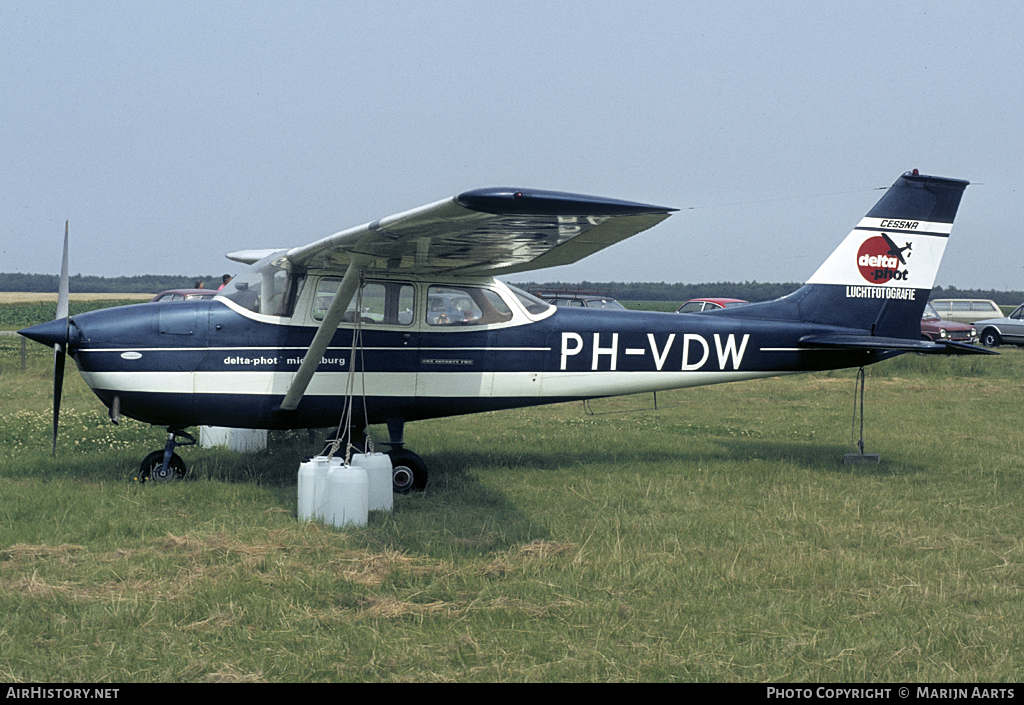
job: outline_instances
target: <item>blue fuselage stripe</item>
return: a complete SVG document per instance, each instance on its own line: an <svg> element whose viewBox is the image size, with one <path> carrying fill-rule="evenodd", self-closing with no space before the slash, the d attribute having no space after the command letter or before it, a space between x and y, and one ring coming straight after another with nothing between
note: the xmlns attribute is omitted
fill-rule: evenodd
<svg viewBox="0 0 1024 705"><path fill-rule="evenodd" d="M657 389L666 389L774 374L837 368L870 363L887 356L883 353L801 347L800 336L851 333L851 328L724 315L561 310L543 320L526 325L459 330L363 328L363 349L352 362L351 329L339 329L324 355L314 380L295 415L283 421L273 415L316 329L254 321L215 301L194 306L186 325L172 326L148 304L86 314L74 318L84 341L73 357L89 383L108 405L119 395L122 413L156 424L186 426L204 423L242 427L316 427L336 424L348 372L363 372L371 424L396 415L408 420Z"/></svg>

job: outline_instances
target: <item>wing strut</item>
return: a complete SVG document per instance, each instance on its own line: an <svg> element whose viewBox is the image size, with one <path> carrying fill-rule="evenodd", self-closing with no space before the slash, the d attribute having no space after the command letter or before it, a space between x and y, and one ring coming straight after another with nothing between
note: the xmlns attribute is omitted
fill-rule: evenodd
<svg viewBox="0 0 1024 705"><path fill-rule="evenodd" d="M339 324L354 296L359 284L361 270L370 260L353 253L344 277L326 313L282 402L275 412L290 412L295 411L313 376Z"/></svg>

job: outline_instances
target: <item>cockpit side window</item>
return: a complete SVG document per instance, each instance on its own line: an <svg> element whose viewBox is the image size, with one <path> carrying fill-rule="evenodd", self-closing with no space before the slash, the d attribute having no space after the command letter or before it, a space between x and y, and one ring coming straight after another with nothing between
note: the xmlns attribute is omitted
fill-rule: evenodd
<svg viewBox="0 0 1024 705"><path fill-rule="evenodd" d="M356 319L357 309L361 323L394 325L411 325L413 321L414 287L407 283L370 281L366 283L361 292L357 292L342 319L343 323L353 323ZM323 320L342 281L340 278L321 278L318 283L314 297L312 315L315 320Z"/></svg>
<svg viewBox="0 0 1024 705"><path fill-rule="evenodd" d="M443 285L428 288L426 323L432 326L460 326L493 324L512 320L512 311L498 293L489 289L474 287Z"/></svg>

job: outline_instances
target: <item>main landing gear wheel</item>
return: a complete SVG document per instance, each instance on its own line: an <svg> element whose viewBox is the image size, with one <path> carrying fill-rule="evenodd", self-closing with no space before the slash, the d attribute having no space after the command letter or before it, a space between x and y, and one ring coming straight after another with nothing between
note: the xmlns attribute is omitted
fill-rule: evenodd
<svg viewBox="0 0 1024 705"><path fill-rule="evenodd" d="M393 449L388 454L391 460L393 471L393 492L399 494L408 494L411 490L421 491L425 489L427 482L427 470L424 461L414 452L403 449Z"/></svg>
<svg viewBox="0 0 1024 705"><path fill-rule="evenodd" d="M141 463L137 480L143 482L150 480L154 482L164 482L183 479L187 473L186 465L178 454L172 453L167 471L163 470L164 450L158 450L148 454Z"/></svg>

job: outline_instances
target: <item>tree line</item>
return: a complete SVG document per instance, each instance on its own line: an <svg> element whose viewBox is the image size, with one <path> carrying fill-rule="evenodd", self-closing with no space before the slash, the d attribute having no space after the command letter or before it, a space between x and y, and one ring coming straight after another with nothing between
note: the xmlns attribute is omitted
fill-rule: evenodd
<svg viewBox="0 0 1024 705"><path fill-rule="evenodd" d="M193 276L169 275L144 275L116 277L87 276L79 274L69 276L69 291L81 293L155 293L169 289L192 288L198 280L204 281L207 288L217 288L220 284L220 276L207 275ZM23 292L40 293L58 292L60 276L47 274L0 273L0 292Z"/></svg>
<svg viewBox="0 0 1024 705"><path fill-rule="evenodd" d="M515 282L515 286L530 291L549 289L605 294L625 301L685 301L692 298L707 297L736 298L754 302L774 299L792 292L800 287L801 283L731 282L695 283L639 282ZM220 282L220 276L141 275L121 277L102 277L77 274L69 277L70 291L84 293L156 293L169 289L193 287L196 281L202 280L208 288L216 288ZM46 274L0 273L0 292L57 292L59 284L59 276ZM977 289L965 289L938 286L934 288L930 298L976 298L991 299L1002 306L1014 306L1024 301L1024 291Z"/></svg>

